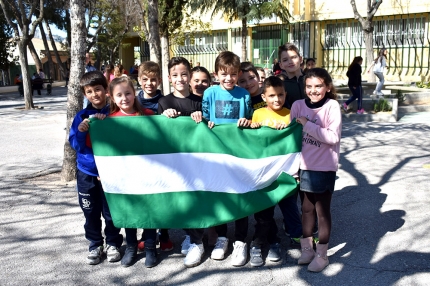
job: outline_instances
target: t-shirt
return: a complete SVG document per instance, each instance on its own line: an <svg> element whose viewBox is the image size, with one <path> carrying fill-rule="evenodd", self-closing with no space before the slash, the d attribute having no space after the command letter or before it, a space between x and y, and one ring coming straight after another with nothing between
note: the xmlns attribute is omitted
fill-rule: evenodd
<svg viewBox="0 0 430 286"><path fill-rule="evenodd" d="M251 98L248 91L246 89L236 86L231 90L225 90L220 85L210 87L204 91L202 106L202 111L203 115L208 121L212 121L216 124L235 123L241 118L251 119L253 111L251 104Z"/></svg>
<svg viewBox="0 0 430 286"><path fill-rule="evenodd" d="M155 96L151 98L144 98L144 94L142 90L141 90L137 96L142 106L145 108L151 109L153 112L157 114L158 110L158 102L163 96L160 90L157 90Z"/></svg>
<svg viewBox="0 0 430 286"><path fill-rule="evenodd" d="M284 123L289 124L290 122L290 110L286 108L282 108L282 109L278 111L274 111L267 108L261 108L259 109L254 111L254 113L252 117L252 122L255 123L259 123L263 126L267 126L272 128L276 128L277 123Z"/></svg>
<svg viewBox="0 0 430 286"><path fill-rule="evenodd" d="M261 95L256 95L258 96L251 96L252 107L254 111L263 107L266 107L267 105L265 101L263 99Z"/></svg>
<svg viewBox="0 0 430 286"><path fill-rule="evenodd" d="M375 64L374 63L373 72L382 72L380 73L384 72L384 68L386 67L386 60L384 56L380 56L382 57L379 57Z"/></svg>
<svg viewBox="0 0 430 286"><path fill-rule="evenodd" d="M193 112L202 110L202 98L191 93L187 97L183 98L174 96L172 92L171 94L160 98L158 102L158 114L162 114L165 110L170 109L174 109L179 112L181 112L180 116L190 116Z"/></svg>

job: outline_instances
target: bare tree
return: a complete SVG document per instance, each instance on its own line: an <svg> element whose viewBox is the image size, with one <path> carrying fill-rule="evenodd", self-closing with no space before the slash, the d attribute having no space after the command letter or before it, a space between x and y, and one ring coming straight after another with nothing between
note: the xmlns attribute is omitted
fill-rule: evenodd
<svg viewBox="0 0 430 286"><path fill-rule="evenodd" d="M356 5L355 0L351 0L351 4L354 14L354 18L360 22L364 34L364 38L366 49L366 58L367 66L370 66L374 60L373 41L373 33L374 29L373 22L373 18L379 7L382 4L383 0L367 0L367 13L366 18L363 18L358 11ZM375 77L373 73L371 73L369 79L370 82L375 82Z"/></svg>
<svg viewBox="0 0 430 286"><path fill-rule="evenodd" d="M44 1L42 0L29 2L20 0L0 0L0 4L6 19L8 23L12 28L14 32L14 41L17 43L19 51L19 60L21 67L23 82L24 93L25 109L30 109L34 108L34 105L31 92L31 82L27 67L28 66L27 49L29 43L34 36L35 30L38 24L42 21L43 17ZM32 20L36 9L39 9L39 15L36 19Z"/></svg>
<svg viewBox="0 0 430 286"><path fill-rule="evenodd" d="M63 77L67 76L66 75L66 68L61 61L56 44L51 31L50 26L47 20L47 19L44 20L46 28L48 34L54 54L55 55L58 66Z"/></svg>
<svg viewBox="0 0 430 286"><path fill-rule="evenodd" d="M39 57L39 55L36 50L34 46L32 41L30 40L28 43L28 49L30 52L34 61L36 68L37 71L42 68L42 63Z"/></svg>
<svg viewBox="0 0 430 286"><path fill-rule="evenodd" d="M39 24L39 28L42 38L46 52L47 60L48 60L49 72L49 76L51 79L55 78L55 72L54 65L52 59L50 50L46 35L43 27L42 22Z"/></svg>
<svg viewBox="0 0 430 286"><path fill-rule="evenodd" d="M64 155L61 176L62 181L70 181L76 178L76 153L70 146L68 139L71 124L75 116L82 107L83 103L83 99L79 83L80 79L85 71L85 67L86 40L87 32L85 22L85 0L70 0L71 32L71 58L70 79L68 91L67 110L67 118L66 125L67 129L64 150Z"/></svg>

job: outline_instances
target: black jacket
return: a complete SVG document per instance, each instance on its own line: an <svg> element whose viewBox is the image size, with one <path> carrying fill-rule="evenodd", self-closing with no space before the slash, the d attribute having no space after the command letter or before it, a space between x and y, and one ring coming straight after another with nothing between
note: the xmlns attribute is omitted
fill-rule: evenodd
<svg viewBox="0 0 430 286"><path fill-rule="evenodd" d="M303 99L307 98L307 97L304 90L304 76L302 75L297 78L298 77L294 77L290 79L287 78L284 82L284 86L286 93L286 100L284 106L285 107L289 109L291 109L292 104L297 100Z"/></svg>
<svg viewBox="0 0 430 286"><path fill-rule="evenodd" d="M348 85L350 85L354 87L360 86L362 81L361 74L362 72L361 65L357 64L355 64L348 70L346 74L348 77Z"/></svg>

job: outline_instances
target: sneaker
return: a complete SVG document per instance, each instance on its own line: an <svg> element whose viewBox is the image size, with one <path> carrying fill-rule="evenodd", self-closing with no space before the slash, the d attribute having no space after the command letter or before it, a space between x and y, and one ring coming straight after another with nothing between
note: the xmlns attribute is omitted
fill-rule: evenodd
<svg viewBox="0 0 430 286"><path fill-rule="evenodd" d="M160 241L160 247L161 251L165 251L165 252L173 250L174 247L173 244L170 239L166 242L164 242Z"/></svg>
<svg viewBox="0 0 430 286"><path fill-rule="evenodd" d="M190 237L189 235L185 235L185 238L181 245L181 252L183 255L187 255L190 247Z"/></svg>
<svg viewBox="0 0 430 286"><path fill-rule="evenodd" d="M144 251L145 247L144 249L145 243L142 239L141 241L139 241L137 246L139 251Z"/></svg>
<svg viewBox="0 0 430 286"><path fill-rule="evenodd" d="M116 262L120 260L121 259L121 255L118 248L115 246L107 245L106 249L106 253L108 262Z"/></svg>
<svg viewBox="0 0 430 286"><path fill-rule="evenodd" d="M298 246L302 245L300 243L300 238L302 237L296 238L294 238L290 237L290 246L296 247L294 246Z"/></svg>
<svg viewBox="0 0 430 286"><path fill-rule="evenodd" d="M373 93L373 95L377 95L377 91L375 91L377 90L373 91L372 95Z"/></svg>
<svg viewBox="0 0 430 286"><path fill-rule="evenodd" d="M348 108L348 104L347 106L346 103L343 103L342 106L345 112L347 112Z"/></svg>
<svg viewBox="0 0 430 286"><path fill-rule="evenodd" d="M357 114L364 114L364 109L363 108L359 110L357 110Z"/></svg>
<svg viewBox="0 0 430 286"><path fill-rule="evenodd" d="M275 244L271 244L270 247L268 254L267 259L271 261L276 262L281 260L281 252L279 243L273 243Z"/></svg>
<svg viewBox="0 0 430 286"><path fill-rule="evenodd" d="M192 243L194 244L190 244L186 257L184 259L184 263L186 267L193 267L199 265L201 261L201 259L204 253L204 248L203 244L196 244Z"/></svg>
<svg viewBox="0 0 430 286"><path fill-rule="evenodd" d="M121 260L121 265L124 267L128 267L132 265L137 256L137 245L135 244L131 244L133 245L127 245L125 251L124 255Z"/></svg>
<svg viewBox="0 0 430 286"><path fill-rule="evenodd" d="M103 246L100 246L90 251L87 257L87 263L91 265L96 265L96 264L100 263L102 255L103 255Z"/></svg>
<svg viewBox="0 0 430 286"><path fill-rule="evenodd" d="M228 242L229 240L225 237L219 237L211 254L211 259L217 260L221 260L224 259L225 254L227 251L228 246Z"/></svg>
<svg viewBox="0 0 430 286"><path fill-rule="evenodd" d="M252 247L250 251L250 265L254 267L259 267L263 265L264 263L264 261L261 254L261 249L257 247Z"/></svg>
<svg viewBox="0 0 430 286"><path fill-rule="evenodd" d="M377 92L378 99L379 98L384 98L384 94L381 92Z"/></svg>
<svg viewBox="0 0 430 286"><path fill-rule="evenodd" d="M247 244L243 242L239 241L237 241L233 243L233 247L234 247L232 254L232 263L231 261L232 266L242 266L246 264L247 256Z"/></svg>

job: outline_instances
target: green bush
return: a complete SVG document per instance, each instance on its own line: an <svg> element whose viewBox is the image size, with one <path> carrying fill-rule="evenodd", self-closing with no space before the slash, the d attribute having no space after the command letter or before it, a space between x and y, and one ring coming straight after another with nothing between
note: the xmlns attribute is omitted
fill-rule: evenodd
<svg viewBox="0 0 430 286"><path fill-rule="evenodd" d="M391 111L392 109L392 108L389 103L386 99L380 99L379 101L374 103L374 111L376 112L380 112Z"/></svg>
<svg viewBox="0 0 430 286"><path fill-rule="evenodd" d="M430 89L430 82L420 82L416 84L417 87L422 88Z"/></svg>

